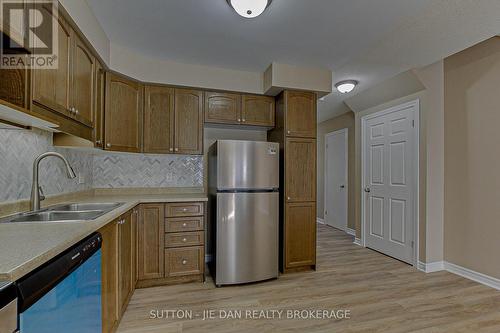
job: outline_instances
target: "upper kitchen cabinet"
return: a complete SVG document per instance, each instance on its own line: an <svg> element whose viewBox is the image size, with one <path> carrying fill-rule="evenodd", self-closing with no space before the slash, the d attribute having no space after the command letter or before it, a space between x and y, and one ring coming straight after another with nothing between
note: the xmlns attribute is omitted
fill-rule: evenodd
<svg viewBox="0 0 500 333"><path fill-rule="evenodd" d="M85 44L82 39L75 35L74 41L72 69L73 77L71 90L72 94L72 112L76 120L88 126L92 127L94 122L95 92L94 88L95 82L95 75L96 59L90 50Z"/></svg>
<svg viewBox="0 0 500 333"><path fill-rule="evenodd" d="M18 107L26 109L29 109L28 90L27 88L29 83L29 74L27 69L0 69L0 99Z"/></svg>
<svg viewBox="0 0 500 333"><path fill-rule="evenodd" d="M290 91L285 91L286 117L285 125L286 135L292 137L316 138L316 94L312 92Z"/></svg>
<svg viewBox="0 0 500 333"><path fill-rule="evenodd" d="M241 95L237 94L213 92L205 92L205 122L208 123L231 124L237 124L241 122Z"/></svg>
<svg viewBox="0 0 500 333"><path fill-rule="evenodd" d="M275 123L275 102L273 97L266 96L248 95L243 95L242 100L241 124L248 125L271 127L274 127Z"/></svg>
<svg viewBox="0 0 500 333"><path fill-rule="evenodd" d="M104 148L103 140L104 132L104 112L105 90L105 71L102 65L96 61L95 78L96 76L94 98L95 103L94 130L94 147L99 148Z"/></svg>
<svg viewBox="0 0 500 333"><path fill-rule="evenodd" d="M275 123L275 103L273 97L257 95L244 95L232 93L210 92L205 92L205 123L227 124L253 126L274 127Z"/></svg>
<svg viewBox="0 0 500 333"><path fill-rule="evenodd" d="M180 154L203 154L203 92L198 90L186 89L175 89L175 94L174 137L174 152Z"/></svg>
<svg viewBox="0 0 500 333"><path fill-rule="evenodd" d="M144 140L143 151L146 153L174 153L174 89L168 87L151 85L145 87L144 126Z"/></svg>
<svg viewBox="0 0 500 333"><path fill-rule="evenodd" d="M138 82L130 79L123 76L108 72L106 76L105 120L105 149L108 150L128 152L140 152L142 140L143 98L143 86Z"/></svg>
<svg viewBox="0 0 500 333"><path fill-rule="evenodd" d="M72 66L71 62L72 58L72 50L74 34L70 26L63 16L59 15L57 23L58 39L58 65L57 69L36 69L32 71L32 99L35 107L41 107L68 117L73 115L71 103Z"/></svg>

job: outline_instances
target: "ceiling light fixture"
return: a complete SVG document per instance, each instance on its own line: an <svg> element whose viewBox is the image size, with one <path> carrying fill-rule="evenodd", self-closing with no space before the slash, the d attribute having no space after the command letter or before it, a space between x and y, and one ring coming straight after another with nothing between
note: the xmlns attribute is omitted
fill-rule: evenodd
<svg viewBox="0 0 500 333"><path fill-rule="evenodd" d="M353 91L354 88L358 85L358 81L354 80L343 80L345 81L341 81L336 84L335 83L335 87L339 92L344 94Z"/></svg>
<svg viewBox="0 0 500 333"><path fill-rule="evenodd" d="M273 0L227 0L231 7L241 16L247 18L254 18L262 14L272 1Z"/></svg>

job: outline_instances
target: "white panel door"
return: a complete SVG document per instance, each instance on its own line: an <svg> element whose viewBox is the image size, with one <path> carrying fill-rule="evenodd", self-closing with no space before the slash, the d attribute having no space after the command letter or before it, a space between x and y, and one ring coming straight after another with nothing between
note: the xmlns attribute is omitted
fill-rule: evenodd
<svg viewBox="0 0 500 333"><path fill-rule="evenodd" d="M325 223L331 226L345 231L347 227L347 212L348 208L347 185L347 156L348 132L346 128L338 131L330 133L326 137L325 172Z"/></svg>
<svg viewBox="0 0 500 333"><path fill-rule="evenodd" d="M364 233L366 246L408 263L414 263L414 236L416 183L418 168L418 146L415 125L415 120L418 114L418 102L412 102L364 119L363 133L364 141L363 153L364 173Z"/></svg>

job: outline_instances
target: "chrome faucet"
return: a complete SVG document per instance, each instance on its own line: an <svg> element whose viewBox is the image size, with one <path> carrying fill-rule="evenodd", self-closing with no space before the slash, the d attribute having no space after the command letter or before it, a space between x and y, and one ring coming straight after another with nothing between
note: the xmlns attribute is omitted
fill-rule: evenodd
<svg viewBox="0 0 500 333"><path fill-rule="evenodd" d="M38 156L35 160L33 164L33 178L31 194L31 211L35 211L40 210L40 201L45 199L41 186L39 186L39 167L40 161L46 157L51 156L57 157L61 159L65 164L68 178L72 179L76 177L76 175L69 163L64 156L58 153L54 152L47 152Z"/></svg>

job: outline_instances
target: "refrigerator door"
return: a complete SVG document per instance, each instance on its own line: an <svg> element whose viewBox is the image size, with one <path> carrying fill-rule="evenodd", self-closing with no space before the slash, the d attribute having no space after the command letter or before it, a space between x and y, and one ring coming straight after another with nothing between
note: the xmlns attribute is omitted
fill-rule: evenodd
<svg viewBox="0 0 500 333"><path fill-rule="evenodd" d="M238 189L268 189L279 188L279 143L244 141L222 140L217 142L217 190Z"/></svg>
<svg viewBox="0 0 500 333"><path fill-rule="evenodd" d="M259 281L278 277L278 196L279 192L269 192L265 193L217 193L216 257L216 285L247 283Z"/></svg>

